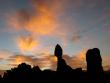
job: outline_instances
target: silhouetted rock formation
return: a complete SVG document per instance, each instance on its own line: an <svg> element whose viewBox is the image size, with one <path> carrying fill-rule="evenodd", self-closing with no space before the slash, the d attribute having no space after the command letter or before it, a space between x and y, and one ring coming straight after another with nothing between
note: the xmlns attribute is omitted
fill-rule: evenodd
<svg viewBox="0 0 110 83"><path fill-rule="evenodd" d="M92 49L88 50L86 55L87 67L87 71L89 79L92 79L90 80L94 79L98 79L102 80L103 78L104 73L103 72L102 63L102 59L100 54L100 50L97 48Z"/></svg>
<svg viewBox="0 0 110 83"><path fill-rule="evenodd" d="M72 70L72 68L66 64L65 60L62 58L63 52L62 47L61 49L60 45L57 44L55 48L55 50L54 54L57 58L58 62L57 63L57 71L60 72L71 72Z"/></svg>
<svg viewBox="0 0 110 83"><path fill-rule="evenodd" d="M42 71L38 66L31 67L31 66L25 63L19 64L18 67L14 68L13 68L10 70L8 70L5 72L3 77L0 76L0 83L1 81L16 82L24 82L28 81L35 82L56 82L63 81L61 82L66 81L74 83L72 82L76 81L80 81L84 80L89 82L89 80L99 80L110 81L110 72L106 72L104 73L102 66L102 59L100 54L100 50L98 48L90 49L88 50L86 54L87 68L87 73L86 71L82 71L82 68L73 69L69 66L68 66L63 58L62 59L63 52L62 48L57 44L55 48L55 49L54 53L57 58L58 58L57 67L56 71L54 71L47 69Z"/></svg>

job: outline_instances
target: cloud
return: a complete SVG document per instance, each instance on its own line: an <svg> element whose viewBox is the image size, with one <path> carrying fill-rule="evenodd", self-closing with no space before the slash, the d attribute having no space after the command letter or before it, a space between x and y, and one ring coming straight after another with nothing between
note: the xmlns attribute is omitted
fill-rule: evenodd
<svg viewBox="0 0 110 83"><path fill-rule="evenodd" d="M0 50L0 60L2 60L6 59L10 56L11 56L15 55L11 52L7 50Z"/></svg>
<svg viewBox="0 0 110 83"><path fill-rule="evenodd" d="M18 66L17 65L25 62L26 63L31 64L33 60L33 57L31 56L19 55L16 55L9 57L8 61L9 60L10 61L10 65L14 66Z"/></svg>
<svg viewBox="0 0 110 83"><path fill-rule="evenodd" d="M54 14L51 12L50 7L47 6L47 5L40 1L36 1L34 0L35 3L34 2L33 5L35 4L36 5L36 7L32 7L33 9L33 11L30 11L23 9L16 11L11 15L10 15L8 19L9 19L8 23L13 27L15 27L15 28L23 30L24 29L33 34L46 35L50 34L51 32L52 34L57 24L54 17ZM53 7L52 5L51 9ZM31 13L32 12L34 13Z"/></svg>
<svg viewBox="0 0 110 83"><path fill-rule="evenodd" d="M75 42L76 42L82 38L83 37L79 35L75 35L72 37L72 41Z"/></svg>
<svg viewBox="0 0 110 83"><path fill-rule="evenodd" d="M55 66L57 60L55 56L51 55L44 55L44 53L43 53L39 55L41 56L39 57L32 56L22 55L15 55L8 58L10 59L6 59L9 61L9 66L14 67L15 67L19 64L24 63L24 62L33 66L37 65L42 69L51 69L55 70ZM53 64L54 66L52 66ZM53 67L53 68L52 69L52 67Z"/></svg>
<svg viewBox="0 0 110 83"><path fill-rule="evenodd" d="M73 69L81 67L81 68L85 69L86 67L86 58L85 60L86 49L81 50L79 53L78 53L75 55L71 57L67 56L65 57L64 55L66 62L67 60L67 62ZM68 58L67 59L67 57L68 57Z"/></svg>
<svg viewBox="0 0 110 83"><path fill-rule="evenodd" d="M9 69L15 67L19 64L24 63L24 62L31 65L32 66L39 66L42 70L45 69L49 69L56 70L57 66L57 58L53 55L47 53L43 53L32 55L15 54L14 54L13 52L13 55L6 55L6 57L2 57L3 59L0 64L1 69L6 69L4 70ZM73 68L73 69L81 67L82 68L85 70L86 68L86 58L85 60L86 51L88 50L84 49L80 51L75 55L70 57L69 55L63 55L63 57L67 64ZM110 64L108 63L110 63L109 59L110 61L110 56L102 56L103 62L104 71L105 70L109 70L110 68ZM5 63L3 63L3 61L4 59Z"/></svg>
<svg viewBox="0 0 110 83"><path fill-rule="evenodd" d="M9 65L6 63L8 63L7 59L15 54L7 50L0 50L0 70L5 70L10 69Z"/></svg>
<svg viewBox="0 0 110 83"><path fill-rule="evenodd" d="M108 55L109 56L106 55L104 56L102 56L102 60L103 66L105 70L110 70L110 56Z"/></svg>
<svg viewBox="0 0 110 83"><path fill-rule="evenodd" d="M39 44L37 40L36 40L31 36L22 36L17 39L17 44L21 52L28 52L29 50L29 52L34 50L38 45Z"/></svg>
<svg viewBox="0 0 110 83"><path fill-rule="evenodd" d="M7 21L10 27L15 29L12 29L19 32L20 32L24 31L32 35L33 35L33 42L35 37L36 38L37 35L37 38L42 38L44 36L48 37L48 39L55 38L59 40L64 43L65 46L68 43L67 38L70 38L68 37L67 36L68 32L66 28L65 30L65 27L66 23L63 27L63 25L61 25L60 21L58 21L57 17L57 13L62 11L63 7L59 3L64 4L62 3L57 0L50 1L50 2L42 0L32 0L30 9L29 10L25 9L15 10L9 14L7 16ZM28 41L28 37L22 37L15 39L18 41L17 44L17 45L21 52L22 51L29 51L31 49ZM36 40L36 42L38 42L37 43L42 41ZM22 34L18 34L18 35L22 35L23 36ZM42 45L42 43L39 44Z"/></svg>
<svg viewBox="0 0 110 83"><path fill-rule="evenodd" d="M73 66L71 67L76 68L80 67L84 69L86 69L86 54L87 50L85 49L83 49L83 50L76 54L75 56L71 57L72 58L67 60L70 66ZM110 61L110 56L104 55L100 56L102 57L102 64L103 68L105 71L110 70L110 63L109 65ZM67 59L66 57L65 60Z"/></svg>

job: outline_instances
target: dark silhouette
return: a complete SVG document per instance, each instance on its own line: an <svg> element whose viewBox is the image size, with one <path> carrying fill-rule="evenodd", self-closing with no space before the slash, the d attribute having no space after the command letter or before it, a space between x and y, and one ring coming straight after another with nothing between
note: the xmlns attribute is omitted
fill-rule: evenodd
<svg viewBox="0 0 110 83"><path fill-rule="evenodd" d="M62 58L63 52L62 48L60 47L61 46L57 44L55 48L55 52L54 53L57 58L58 62L57 63L57 71L60 72L67 72L72 71L72 68L66 64L65 60Z"/></svg>
<svg viewBox="0 0 110 83"><path fill-rule="evenodd" d="M97 48L92 49L88 50L86 54L87 68L88 78L92 80L94 79L98 79L102 80L103 78L104 72L103 74L102 60L100 53L100 50Z"/></svg>
<svg viewBox="0 0 110 83"><path fill-rule="evenodd" d="M50 69L42 70L37 66L32 67L29 65L25 63L19 64L18 67L14 68L10 69L12 70L8 70L4 73L3 78L0 74L0 82L3 81L14 82L18 81L16 82L24 82L29 81L38 83L37 82L41 83L44 82L56 82L63 81L61 82L66 81L74 83L72 82L76 81L83 81L81 80L87 81L92 80L90 81L96 80L100 80L106 82L106 81L110 81L110 72L104 72L103 70L102 63L102 59L100 54L100 50L98 48L90 49L87 51L86 55L87 67L87 71L83 71L82 68L79 68L73 69L68 65L67 64L63 58L62 59L63 55L63 51L61 47L57 44L55 48L55 49L54 53L57 58L58 58L57 67L56 71L48 70Z"/></svg>

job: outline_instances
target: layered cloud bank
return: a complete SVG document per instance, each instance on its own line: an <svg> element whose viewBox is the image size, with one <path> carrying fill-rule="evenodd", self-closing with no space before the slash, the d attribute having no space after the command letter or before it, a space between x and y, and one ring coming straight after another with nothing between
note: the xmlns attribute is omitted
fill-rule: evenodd
<svg viewBox="0 0 110 83"><path fill-rule="evenodd" d="M19 64L21 63L25 63L24 62L29 64L33 66L37 66L37 65L42 69L49 69L56 70L57 64L57 59L54 55L43 53L34 55L30 55L16 54L4 52L0 52L1 57L0 58L1 58L0 61L0 68L7 69L11 69L9 68L15 67ZM85 58L86 50L83 50L81 51L75 55L76 56L71 57L67 55L63 55L63 57L69 66L70 65L73 69L81 67L82 68L85 70L86 68L86 62ZM103 62L104 71L105 70L110 70L109 60L110 58L109 56L102 56ZM9 62L7 63L2 65L2 62Z"/></svg>

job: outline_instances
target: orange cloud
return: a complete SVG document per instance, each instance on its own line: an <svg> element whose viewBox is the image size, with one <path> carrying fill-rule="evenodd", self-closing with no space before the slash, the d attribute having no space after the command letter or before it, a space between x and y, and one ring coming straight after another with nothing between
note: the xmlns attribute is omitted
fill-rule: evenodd
<svg viewBox="0 0 110 83"><path fill-rule="evenodd" d="M110 70L110 56L104 55L106 56L102 56L102 61L104 69L105 70Z"/></svg>
<svg viewBox="0 0 110 83"><path fill-rule="evenodd" d="M76 56L76 58L80 60L81 61L85 61L86 59L86 54L87 50L85 49L83 49L83 50L79 52Z"/></svg>
<svg viewBox="0 0 110 83"><path fill-rule="evenodd" d="M86 65L86 51L88 50L84 49L82 50L74 56L72 58L72 62L69 64L74 67L72 68L76 68L80 67L84 69L85 69Z"/></svg>
<svg viewBox="0 0 110 83"><path fill-rule="evenodd" d="M24 62L30 64L32 66L38 65L42 70L45 69L51 69L55 70L56 68L56 64L57 60L55 56L51 55L44 55L43 53L39 56L43 56L38 58L37 57L22 55L16 55L9 57L8 61L9 60L10 61L9 65L12 67L16 67L19 63L20 64Z"/></svg>
<svg viewBox="0 0 110 83"><path fill-rule="evenodd" d="M18 64L16 65L23 63L24 62L24 58L22 58L18 56L19 57L15 57L17 58L12 62L14 63Z"/></svg>
<svg viewBox="0 0 110 83"><path fill-rule="evenodd" d="M10 59L7 59L11 62L8 64L12 67L14 67L20 64L25 62L26 63L32 65L33 57L31 56L19 55L15 55L8 58Z"/></svg>
<svg viewBox="0 0 110 83"><path fill-rule="evenodd" d="M13 67L15 67L19 64L24 62L33 66L38 65L42 70L45 69L49 69L56 70L57 66L57 58L53 55L45 53L37 54L33 56L25 55L20 54L16 55L13 54L13 55L8 56L8 53L5 53L5 56L3 60L7 61L6 62L8 61L8 63L2 65L1 63L0 65L1 69L9 69ZM63 55L63 57L67 64L71 66L73 69L81 67L81 68L86 69L86 62L85 57L86 53L86 49L82 50L76 54L77 55L71 57L68 55ZM103 62L102 60L103 64L104 70L109 70L110 68L110 64L109 66L110 61L108 60L110 60L110 56L102 56Z"/></svg>
<svg viewBox="0 0 110 83"><path fill-rule="evenodd" d="M45 4L37 3L33 3L37 6L35 7L33 7L33 13L32 13L27 10L19 10L15 12L11 15L9 16L8 14L8 24L15 28L28 31L29 32L33 34L36 33L34 34L47 35L49 34L54 32L52 31L56 30L55 29L57 25L57 23L54 17L55 16L53 12L52 12L50 8L53 8L53 6L49 7Z"/></svg>
<svg viewBox="0 0 110 83"><path fill-rule="evenodd" d="M18 30L19 29L21 28L18 28L22 26L19 24L17 17L16 19L16 15L12 17L11 16L7 16L7 18L10 20L7 20L8 25Z"/></svg>
<svg viewBox="0 0 110 83"><path fill-rule="evenodd" d="M0 60L4 59L8 59L8 57L15 55L11 52L7 50L0 50Z"/></svg>
<svg viewBox="0 0 110 83"><path fill-rule="evenodd" d="M29 50L29 52L33 51L38 44L38 40L37 42L33 37L29 36L30 37L26 36L28 37L20 37L17 39L17 43L19 48L21 51L22 52L28 52Z"/></svg>
<svg viewBox="0 0 110 83"><path fill-rule="evenodd" d="M35 57L31 56L24 55L20 54L22 55L16 55L9 57L8 61L9 59L10 62L9 63L11 67L14 67L18 65L19 64L24 62L29 64L33 66L33 65L37 65L42 69L49 69L56 70L57 64L57 60L56 56L52 55L48 53L40 53L42 54L37 54L33 56ZM67 55L63 55L63 59L64 58L68 65L70 65L73 69L76 68L80 67L85 68L85 62L84 64L85 60L84 62L85 58L85 50L80 51L76 56L71 57Z"/></svg>
<svg viewBox="0 0 110 83"><path fill-rule="evenodd" d="M48 16L48 14L46 12L38 17L34 16L36 17L31 18L31 19L27 24L26 30L27 30L33 33L37 33L42 35L46 35L52 33L55 28L55 26L54 19L50 16Z"/></svg>
<svg viewBox="0 0 110 83"><path fill-rule="evenodd" d="M61 1L60 3L59 0L53 0L48 3L48 1L40 0L31 0L32 4L30 9L32 8L32 10L20 9L22 10L17 10L12 12L11 15L9 13L7 17L8 24L12 27L15 28L16 31L24 31L24 30L32 35L39 37L44 36L44 35L50 37L50 36L54 38L57 38L61 40L60 42L63 42L63 46L67 46L69 38L70 38L70 34L69 36L68 34L70 30L69 28L67 31L67 27L70 28L70 25L69 25L71 21L69 18L65 18L65 20L69 20L70 21L65 21L65 23L63 23L59 20L58 19L60 18L58 18L61 13L63 10L66 2ZM21 48L20 50L22 50Z"/></svg>

